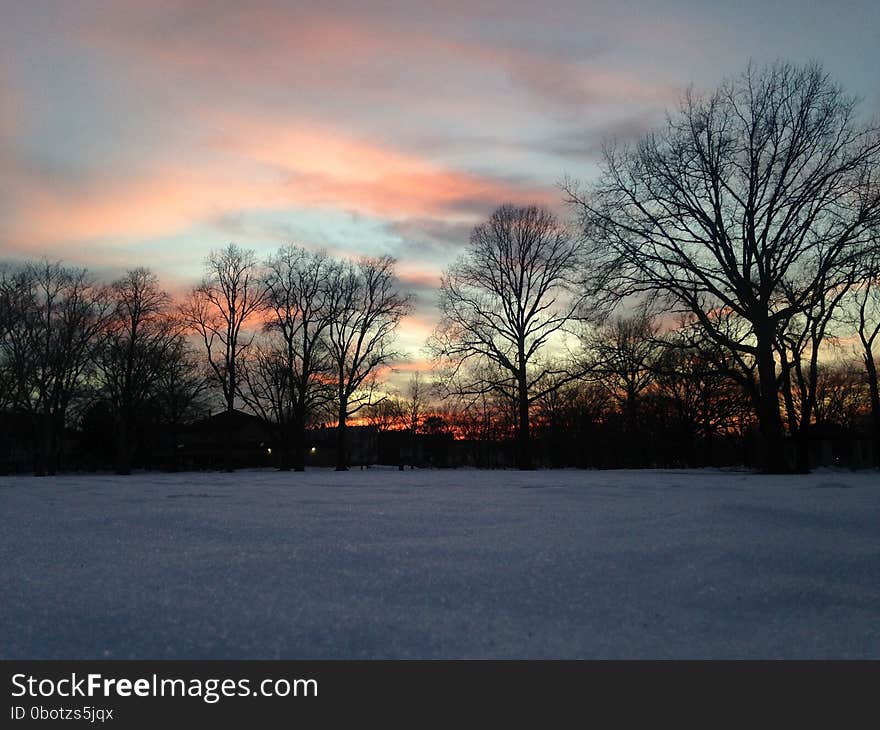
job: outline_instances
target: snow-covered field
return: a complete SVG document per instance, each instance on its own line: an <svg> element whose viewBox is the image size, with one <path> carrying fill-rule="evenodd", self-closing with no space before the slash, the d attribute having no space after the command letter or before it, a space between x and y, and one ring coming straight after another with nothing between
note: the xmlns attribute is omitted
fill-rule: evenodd
<svg viewBox="0 0 880 730"><path fill-rule="evenodd" d="M309 658L880 657L880 474L823 472L807 476L775 477L708 471L405 471L374 469L342 473L319 469L304 474L251 471L175 475L0 477L0 658Z"/></svg>

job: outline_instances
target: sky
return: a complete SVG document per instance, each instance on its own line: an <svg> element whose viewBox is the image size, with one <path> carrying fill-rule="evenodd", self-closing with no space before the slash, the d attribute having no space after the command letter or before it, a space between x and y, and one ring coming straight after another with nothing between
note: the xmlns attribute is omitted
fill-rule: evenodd
<svg viewBox="0 0 880 730"><path fill-rule="evenodd" d="M332 2L193 0L0 0L0 259L49 256L111 277L133 266L150 266L171 292L181 292L199 280L206 253L233 241L264 256L287 242L346 256L390 254L396 257L403 285L417 297L413 314L400 328L400 348L409 355L400 372L419 368L425 339L436 322L436 290L442 270L465 250L470 230L501 203L539 203L567 216L558 183L567 177L588 181L595 176L603 139L636 137L662 122L688 85L708 91L750 62L817 61L850 92L862 97L864 114L880 114L880 4L874 0L815 2L803 0L743 0L739 2L544 0L405 0Z"/></svg>

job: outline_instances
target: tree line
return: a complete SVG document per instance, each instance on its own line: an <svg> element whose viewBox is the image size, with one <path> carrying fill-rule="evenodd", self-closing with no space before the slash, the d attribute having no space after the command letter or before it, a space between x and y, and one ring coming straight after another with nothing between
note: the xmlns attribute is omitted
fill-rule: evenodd
<svg viewBox="0 0 880 730"><path fill-rule="evenodd" d="M379 379L400 355L394 348L395 329L412 308L388 257L342 260L294 246L283 247L265 261L234 244L210 254L204 278L182 302L174 303L150 271L136 268L108 286L99 284L86 271L44 261L0 269L0 409L26 416L33 430L37 474L57 469L63 429L98 398L112 417L118 472L130 471L136 420L150 409L171 429L180 427L213 392L231 415L240 404L273 426L283 469L303 469L306 428L320 418L336 423L338 469L346 469L346 425L356 413L384 429L450 431L463 438L512 441L518 468L533 468L535 436L577 451L602 428L618 432L623 448L617 464L648 465L647 434L676 433L674 449L691 453L731 434L754 434L760 468L772 472L809 469L811 435L817 425L872 419L875 454L880 458L880 407L875 350L880 332L880 130L858 116L858 104L817 65L776 64L747 70L707 95L689 91L664 125L632 143L608 142L597 179L562 185L572 220L564 221L540 206L503 205L474 229L461 255L443 274L438 299L441 320L426 346L434 365L429 384L414 378L406 395L389 394Z"/></svg>
<svg viewBox="0 0 880 730"><path fill-rule="evenodd" d="M858 118L858 104L817 65L776 64L747 70L704 96L689 90L664 125L633 143L606 143L599 178L586 184L570 180L562 187L577 224L572 235L541 210L502 208L474 232L467 254L443 278L440 302L443 321L431 346L447 370L446 382L454 393L475 395L494 393L515 406L519 466L529 469L530 407L573 379L588 379L609 372L618 379L626 421L634 427L637 397L675 357L684 368L697 364L706 376L736 384L758 429L761 467L770 473L809 468L809 436L819 414L830 345L846 336L859 342L875 433L880 434L875 348L878 332L878 282L880 255L880 128ZM574 320L588 323L584 357L553 362L544 357L548 344ZM639 310L664 314L665 321L624 315Z"/></svg>
<svg viewBox="0 0 880 730"><path fill-rule="evenodd" d="M137 425L148 413L173 432L219 398L230 416L241 403L275 429L283 469L303 469L305 428L332 408L337 420L337 469L346 469L346 422L370 401L382 367L396 358L392 334L410 307L410 298L400 291L391 258L337 259L290 245L261 263L253 252L231 244L207 257L204 279L178 304L161 287L156 276L146 268L135 268L110 284L100 284L87 271L44 260L0 268L0 406L5 412L22 415L31 429L35 474L52 474L59 468L65 429L99 403L110 415L117 473L130 473ZM226 419L225 468L231 469L232 420Z"/></svg>

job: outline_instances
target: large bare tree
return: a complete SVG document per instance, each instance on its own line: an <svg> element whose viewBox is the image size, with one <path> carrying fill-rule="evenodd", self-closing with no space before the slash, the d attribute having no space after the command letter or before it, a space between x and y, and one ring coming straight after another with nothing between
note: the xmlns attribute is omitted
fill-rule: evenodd
<svg viewBox="0 0 880 730"><path fill-rule="evenodd" d="M514 402L517 415L517 463L520 469L532 469L529 410L532 403L566 381L559 377L563 369L549 365L545 350L578 313L584 295L577 283L579 263L578 244L550 211L536 206L520 207L505 205L497 209L486 222L474 227L467 252L443 274L439 300L442 318L428 345L446 375L444 380L460 393L504 393ZM479 361L491 367L469 367ZM488 373L497 373L497 377L482 377Z"/></svg>
<svg viewBox="0 0 880 730"><path fill-rule="evenodd" d="M332 300L329 287L337 264L323 252L310 252L298 246L286 246L278 250L268 261L265 268L266 306L267 317L264 327L274 340L272 359L263 352L261 371L264 377L273 373L274 387L264 391L275 395L273 409L275 422L283 425L282 468L288 468L290 461L297 472L305 469L306 426L311 418L328 403L334 392L329 383L332 372L332 363L326 335L333 316ZM287 399L287 407L282 409L281 396Z"/></svg>
<svg viewBox="0 0 880 730"><path fill-rule="evenodd" d="M227 413L226 434L226 446L224 453L225 469L232 470L232 418L240 386L238 368L244 353L253 339L253 334L248 328L262 309L265 298L265 289L255 252L230 244L224 248L210 253L205 263L205 275L201 283L193 289L181 310L184 320L202 340L206 353L212 382L221 390Z"/></svg>
<svg viewBox="0 0 880 730"><path fill-rule="evenodd" d="M779 332L824 292L849 285L849 267L873 245L867 232L880 220L880 137L876 128L858 122L856 100L846 95L816 64L801 67L780 63L761 69L751 68L705 97L689 91L663 128L646 136L635 146L607 146L600 181L587 189L567 184L568 198L580 215L589 248L596 265L594 285L615 298L639 292L660 295L674 306L695 316L711 339L755 362L758 377L757 412L763 444L763 469L770 471L786 471L776 346ZM715 325L718 311L731 313L747 324L747 337L733 340Z"/></svg>
<svg viewBox="0 0 880 730"><path fill-rule="evenodd" d="M409 296L401 292L394 270L395 262L393 258L385 256L377 258L364 258L357 262L345 261L337 263L328 279L329 305L331 316L327 332L327 341L335 375L337 418L337 470L346 470L348 466L347 441L347 419L371 402L379 369L391 363L399 354L393 349L393 338L399 322L410 311L411 301Z"/></svg>

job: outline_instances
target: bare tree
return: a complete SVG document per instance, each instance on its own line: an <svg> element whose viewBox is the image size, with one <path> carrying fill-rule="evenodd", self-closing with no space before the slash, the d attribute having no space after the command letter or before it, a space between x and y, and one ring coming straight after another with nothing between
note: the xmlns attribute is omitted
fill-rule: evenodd
<svg viewBox="0 0 880 730"><path fill-rule="evenodd" d="M371 402L377 376L381 367L389 364L399 355L392 348L393 337L400 321L410 310L410 296L401 293L394 271L395 260L386 256L378 258L365 258L357 262L345 261L338 264L329 275L329 307L332 314L327 331L328 346L335 373L337 417L337 470L348 470L346 430L348 418Z"/></svg>
<svg viewBox="0 0 880 730"><path fill-rule="evenodd" d="M437 412L426 418L422 424L423 432L429 434L435 432L439 417L457 437L471 442L477 447L476 458L472 465L476 466L491 467L497 466L499 453L493 444L507 439L510 434L508 419L510 407L509 399L496 393L486 392L465 395L454 390L444 400Z"/></svg>
<svg viewBox="0 0 880 730"><path fill-rule="evenodd" d="M378 433L401 430L405 428L406 418L406 403L399 394L392 392L386 394L377 400L364 407L364 416L368 424L375 427Z"/></svg>
<svg viewBox="0 0 880 730"><path fill-rule="evenodd" d="M860 418L864 415L868 397L864 374L855 362L839 362L826 363L819 369L816 400L814 408L816 423L833 424L852 430L858 429Z"/></svg>
<svg viewBox="0 0 880 730"><path fill-rule="evenodd" d="M409 381L405 398L403 402L403 414L409 435L409 462L412 469L417 459L417 438L425 416L425 410L428 403L428 390L422 380L419 372L414 372ZM403 462L399 467L403 469Z"/></svg>
<svg viewBox="0 0 880 730"><path fill-rule="evenodd" d="M851 289L859 268L852 264L849 277L843 277L840 272L836 272L836 285L832 287L826 286L817 286L812 297L801 303L797 312L784 323L777 335L776 349L779 355L780 368L779 379L787 423L796 445L796 470L806 472L810 470L809 432L816 415L820 364L820 354L825 343L837 340L832 331L839 306Z"/></svg>
<svg viewBox="0 0 880 730"><path fill-rule="evenodd" d="M685 464L713 465L715 456L714 447L717 437L743 431L743 421L751 414L751 403L742 384L744 377L741 373L737 376L728 360L717 356L723 353L715 343L704 338L693 345L689 332L673 331L665 335L663 347L653 365L655 390L666 417L677 430L679 440L679 460Z"/></svg>
<svg viewBox="0 0 880 730"><path fill-rule="evenodd" d="M865 260L861 284L854 290L855 314L852 318L862 351L861 355L867 379L874 432L876 460L880 466L880 387L878 387L877 354L876 349L880 336L880 254Z"/></svg>
<svg viewBox="0 0 880 730"><path fill-rule="evenodd" d="M290 381L285 385L290 403L287 415L276 407L277 417L289 419L290 423L282 445L282 457L292 456L293 466L296 471L304 471L306 442L305 435L307 424L317 411L325 406L334 393L328 382L332 372L332 362L327 344L327 329L332 320L333 312L329 286L337 264L323 252L313 253L296 246L280 248L268 261L265 268L266 308L268 315L265 325L266 331L278 338L276 357L280 359L281 373Z"/></svg>
<svg viewBox="0 0 880 730"><path fill-rule="evenodd" d="M535 403L533 417L533 430L539 434L545 456L553 467L584 466L596 462L596 451L607 452L594 437L599 423L607 423L611 404L606 390L598 382L584 381L568 381L558 388L548 391Z"/></svg>
<svg viewBox="0 0 880 730"><path fill-rule="evenodd" d="M63 450L63 438L70 410L76 399L83 396L87 388L87 379L109 308L106 290L94 282L85 269L68 268L57 262L41 261L8 271L1 279L3 308L8 323L0 345L13 391L12 400L16 409L31 418L36 442L35 474L39 475L52 474L58 469Z"/></svg>
<svg viewBox="0 0 880 730"><path fill-rule="evenodd" d="M376 427L378 432L397 431L405 432L408 437L406 449L400 449L398 453L398 468L403 471L405 463L409 463L412 469L415 465L417 454L417 435L424 419L424 410L426 406L427 390L421 379L420 373L416 372L410 378L405 394L394 391L386 393L382 398L368 406L365 410L368 423Z"/></svg>
<svg viewBox="0 0 880 730"><path fill-rule="evenodd" d="M517 406L517 463L520 469L532 469L529 409L547 390L559 387L566 379L558 377L567 370L540 363L547 347L573 319L584 298L575 280L579 269L578 246L551 212L538 207L517 207L506 205L497 209L488 220L474 229L466 254L447 270L442 278L439 304L443 319L428 344L436 359L447 372L446 383L457 382L456 389L463 393L506 392ZM489 362L501 377L491 379L461 377L473 361ZM475 368L473 374L489 372L484 368Z"/></svg>
<svg viewBox="0 0 880 730"><path fill-rule="evenodd" d="M704 98L690 91L662 130L648 135L637 146L607 147L601 180L588 192L567 184L568 198L579 212L592 258L596 263L594 285L613 298L642 291L663 297L675 307L695 315L708 335L721 345L755 361L758 380L756 407L762 437L764 470L786 471L776 354L777 334L823 292L847 285L848 268L873 245L868 232L880 219L880 136L877 129L857 123L857 105L815 65L800 67L780 63L761 70L752 68ZM749 326L745 339L729 339L710 313L720 310L732 313Z"/></svg>
<svg viewBox="0 0 880 730"><path fill-rule="evenodd" d="M138 415L154 392L157 380L181 335L178 325L169 315L170 296L160 289L157 277L146 268L137 268L129 271L110 286L109 292L113 308L107 320L101 343L96 353L97 372L99 389L113 416L116 451L116 469L118 474L130 474L134 444L133 433Z"/></svg>
<svg viewBox="0 0 880 730"><path fill-rule="evenodd" d="M185 321L200 337L205 348L212 381L221 391L226 407L227 418L224 456L226 471L232 471L232 418L239 389L238 367L244 352L254 337L247 329L263 306L265 292L255 253L231 244L218 251L212 251L205 262L205 276L200 285L193 290L181 311Z"/></svg>
<svg viewBox="0 0 880 730"><path fill-rule="evenodd" d="M657 362L662 350L662 343L658 342L659 325L648 313L640 312L629 316L619 315L612 318L585 338L588 363L587 370L604 385L607 394L618 403L625 417L624 421L627 433L634 434L638 431L638 412L640 396L654 383Z"/></svg>

